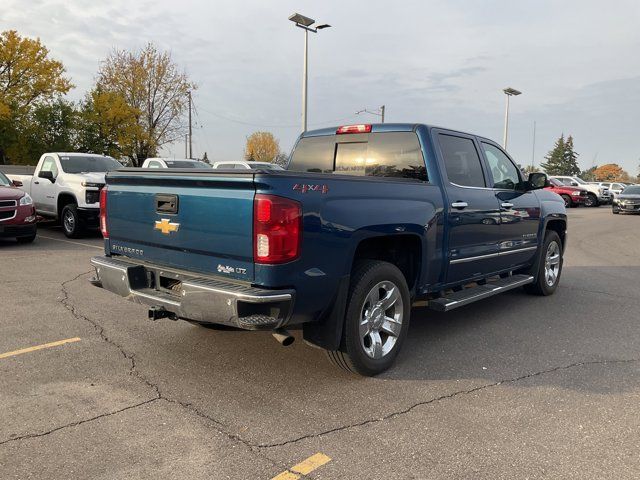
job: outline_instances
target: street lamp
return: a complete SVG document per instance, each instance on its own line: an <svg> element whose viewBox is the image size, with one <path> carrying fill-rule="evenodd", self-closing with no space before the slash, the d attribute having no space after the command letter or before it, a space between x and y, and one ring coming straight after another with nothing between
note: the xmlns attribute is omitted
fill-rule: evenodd
<svg viewBox="0 0 640 480"><path fill-rule="evenodd" d="M356 112L356 116L363 113L367 113L381 117L381 123L384 123L385 119L385 109L386 109L385 105L383 105L377 110L379 111L371 111L365 108L365 109Z"/></svg>
<svg viewBox="0 0 640 480"><path fill-rule="evenodd" d="M511 96L516 96L521 94L522 92L509 87L502 90L506 95L505 119L504 128L503 143L503 147L506 151L507 145L508 128L509 116L509 100Z"/></svg>
<svg viewBox="0 0 640 480"><path fill-rule="evenodd" d="M297 13L293 13L289 18L290 21L294 22L297 27L301 28L305 31L304 36L304 47L303 70L302 103L302 130L304 133L307 129L307 100L308 56L308 32L316 33L320 30L331 27L327 24L316 25L314 28L315 20Z"/></svg>

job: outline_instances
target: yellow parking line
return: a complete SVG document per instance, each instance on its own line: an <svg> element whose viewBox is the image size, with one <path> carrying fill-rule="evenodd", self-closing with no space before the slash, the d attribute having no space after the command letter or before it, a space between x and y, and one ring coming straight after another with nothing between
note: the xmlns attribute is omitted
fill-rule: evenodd
<svg viewBox="0 0 640 480"><path fill-rule="evenodd" d="M292 467L287 471L281 473L271 480L296 480L300 478L297 474L306 475L331 461L331 458L321 453L317 453Z"/></svg>
<svg viewBox="0 0 640 480"><path fill-rule="evenodd" d="M0 359L2 359L27 353L39 350L58 346L79 341L82 339L75 337L67 339L44 344L30 347L14 351L4 353L0 354Z"/></svg>

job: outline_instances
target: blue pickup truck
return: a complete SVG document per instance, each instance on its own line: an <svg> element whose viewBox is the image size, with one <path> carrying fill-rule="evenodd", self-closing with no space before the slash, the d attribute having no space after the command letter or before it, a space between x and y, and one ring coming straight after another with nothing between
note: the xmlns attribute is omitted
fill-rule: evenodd
<svg viewBox="0 0 640 480"><path fill-rule="evenodd" d="M288 329L302 328L304 341L325 349L330 360L339 367L364 375L376 375L392 365L408 333L411 304L424 299L432 310L448 311L521 286L533 294L551 295L558 285L566 242L567 218L562 198L542 188L549 184L545 174L535 173L526 178L506 152L493 141L471 134L420 124L353 125L305 132L299 137L286 170L161 170L123 169L109 173L100 195L100 223L105 242L105 255L92 258L96 273L91 283L149 307L149 319L181 319L210 328L230 327L271 331L284 346L294 341Z"/></svg>

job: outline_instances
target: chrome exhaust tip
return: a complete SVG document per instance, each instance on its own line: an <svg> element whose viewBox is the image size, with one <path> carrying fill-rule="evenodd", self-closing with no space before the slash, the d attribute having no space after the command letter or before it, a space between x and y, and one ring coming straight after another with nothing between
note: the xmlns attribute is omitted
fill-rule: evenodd
<svg viewBox="0 0 640 480"><path fill-rule="evenodd" d="M294 337L286 330L282 328L277 328L272 331L273 337L283 346L289 346L295 341L295 337Z"/></svg>

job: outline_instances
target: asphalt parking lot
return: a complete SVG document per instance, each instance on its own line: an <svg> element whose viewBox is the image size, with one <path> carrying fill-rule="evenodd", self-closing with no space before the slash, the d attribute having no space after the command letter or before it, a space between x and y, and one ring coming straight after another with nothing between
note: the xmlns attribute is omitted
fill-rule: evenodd
<svg viewBox="0 0 640 480"><path fill-rule="evenodd" d="M0 478L200 479L389 478L639 478L640 472L640 216L612 215L609 207L570 209L569 244L560 286L554 297L532 297L518 290L445 314L415 308L409 338L394 368L378 378L354 377L330 367L322 352L297 341L289 348L280 347L269 334L206 330L184 322L146 321L146 309L89 285L89 257L102 251L99 235L69 242L56 227L43 228L32 246L0 241ZM65 341L39 350L32 347Z"/></svg>

